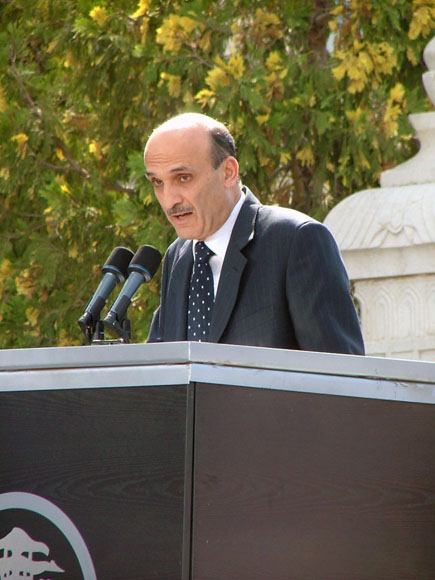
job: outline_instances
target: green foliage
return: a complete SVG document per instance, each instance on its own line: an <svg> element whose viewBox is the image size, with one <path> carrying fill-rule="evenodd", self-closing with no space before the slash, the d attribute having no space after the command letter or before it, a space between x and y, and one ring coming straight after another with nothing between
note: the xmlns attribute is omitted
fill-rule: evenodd
<svg viewBox="0 0 435 580"><path fill-rule="evenodd" d="M100 267L115 246L123 245L133 249L150 242L163 252L174 237L144 177L142 152L147 136L156 125L176 113L195 110L224 120L237 138L242 178L264 202L290 205L321 219L332 205L356 190L377 186L380 172L410 156L416 149L406 115L430 108L421 84L423 49L435 31L435 0L294 0L287 2L248 0L179 0L174 2L151 0L2 0L0 8L0 348L82 344L77 320L101 278ZM138 295L129 311L135 341L145 340L151 316L159 300L159 275Z"/></svg>

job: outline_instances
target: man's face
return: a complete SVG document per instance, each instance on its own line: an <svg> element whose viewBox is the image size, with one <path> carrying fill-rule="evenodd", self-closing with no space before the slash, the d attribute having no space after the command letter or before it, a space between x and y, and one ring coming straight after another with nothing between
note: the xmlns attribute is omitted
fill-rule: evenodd
<svg viewBox="0 0 435 580"><path fill-rule="evenodd" d="M146 175L153 185L156 197L176 231L178 236L185 239L196 239L203 240L218 230L227 219L237 198L234 193L233 178L229 176L237 162L232 158L226 158L216 170L212 166L210 150L211 149L210 136L202 126L195 126L186 128L167 130L155 133L149 140L145 149L145 157Z"/></svg>

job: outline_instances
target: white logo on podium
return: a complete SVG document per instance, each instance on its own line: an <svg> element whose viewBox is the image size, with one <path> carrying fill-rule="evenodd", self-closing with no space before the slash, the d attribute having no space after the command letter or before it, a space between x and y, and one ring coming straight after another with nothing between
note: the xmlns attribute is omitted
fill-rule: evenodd
<svg viewBox="0 0 435 580"><path fill-rule="evenodd" d="M49 549L47 545L42 542L35 541L22 529L16 527L6 536L0 539L0 578L6 578L9 580L20 580L24 577L33 580L35 575L41 574L45 572L65 572L53 560L49 561L34 560L34 554L42 554L48 557L49 553Z"/></svg>
<svg viewBox="0 0 435 580"><path fill-rule="evenodd" d="M49 548L45 543L34 540L21 528L15 526L6 536L0 539L0 579L15 580L32 579L37 575L47 572L61 573L66 572L53 560L42 561L40 555L48 557L50 552ZM0 493L0 510L25 510L36 513L50 521L62 534L71 546L81 570L84 580L97 580L93 563L86 545L78 529L67 515L53 503L37 495L23 492ZM49 580L61 580L62 576L57 575ZM39 554L38 559L33 559L33 554Z"/></svg>

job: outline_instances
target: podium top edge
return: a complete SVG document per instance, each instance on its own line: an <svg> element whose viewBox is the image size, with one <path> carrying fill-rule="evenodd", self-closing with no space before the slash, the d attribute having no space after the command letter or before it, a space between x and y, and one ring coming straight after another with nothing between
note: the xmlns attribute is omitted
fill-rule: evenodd
<svg viewBox="0 0 435 580"><path fill-rule="evenodd" d="M392 380L435 384L435 363L431 362L352 355L267 348L209 343L187 342L174 342L168 343L99 345L0 350L0 372L23 371L48 369L114 367L158 365L190 365L199 364L219 366L320 374Z"/></svg>

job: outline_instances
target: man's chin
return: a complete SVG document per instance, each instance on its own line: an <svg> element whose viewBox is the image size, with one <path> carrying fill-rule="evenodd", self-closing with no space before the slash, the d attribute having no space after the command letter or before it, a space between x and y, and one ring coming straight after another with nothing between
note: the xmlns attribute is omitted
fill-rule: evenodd
<svg viewBox="0 0 435 580"><path fill-rule="evenodd" d="M195 233L192 229L188 227L178 226L174 226L174 228L178 237L184 239L189 239L187 240L193 239L197 239L197 237Z"/></svg>

